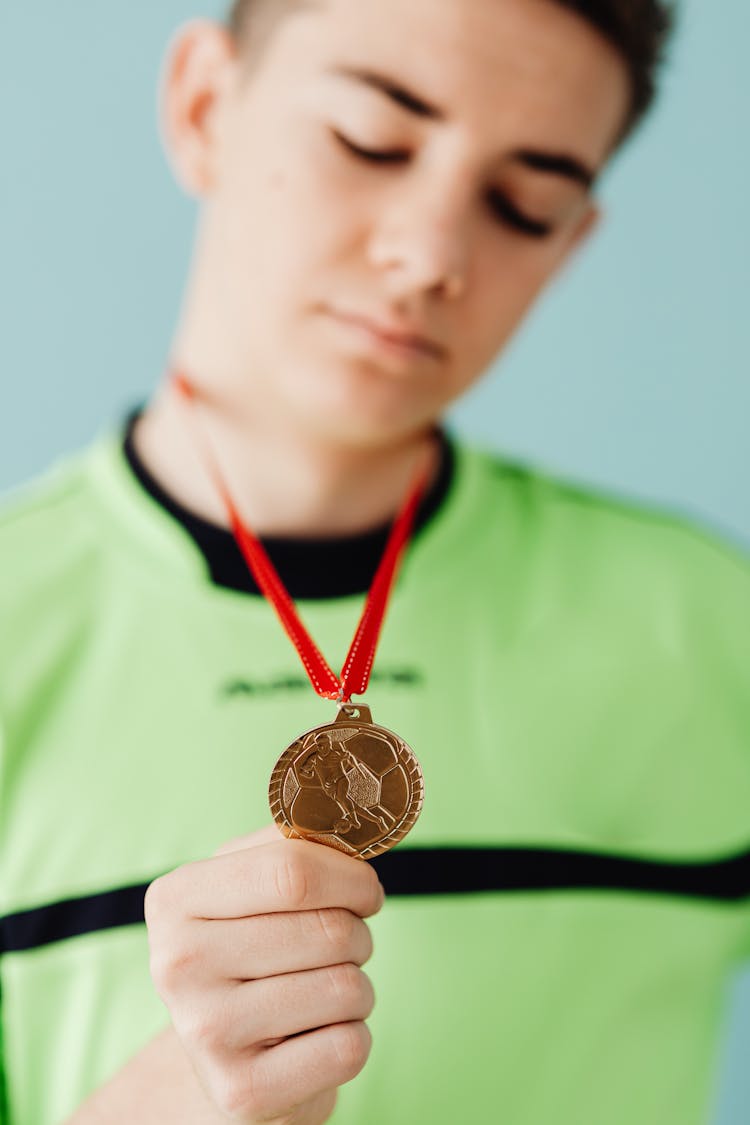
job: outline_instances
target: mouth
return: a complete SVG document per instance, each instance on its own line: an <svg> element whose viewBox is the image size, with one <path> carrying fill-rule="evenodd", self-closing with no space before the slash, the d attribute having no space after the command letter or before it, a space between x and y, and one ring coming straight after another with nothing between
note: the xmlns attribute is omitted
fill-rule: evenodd
<svg viewBox="0 0 750 1125"><path fill-rule="evenodd" d="M335 309L328 309L330 315L342 326L352 340L357 341L367 349L386 356L408 361L443 358L444 349L434 341L418 334L399 331L364 316Z"/></svg>

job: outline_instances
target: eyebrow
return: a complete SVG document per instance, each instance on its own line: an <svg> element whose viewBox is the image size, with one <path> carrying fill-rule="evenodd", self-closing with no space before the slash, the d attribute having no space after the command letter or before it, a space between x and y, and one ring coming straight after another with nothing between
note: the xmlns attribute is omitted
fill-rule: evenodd
<svg viewBox="0 0 750 1125"><path fill-rule="evenodd" d="M353 80L379 90L397 104L418 116L436 121L444 121L448 118L446 112L438 106L429 103L393 79L384 74L371 69L348 66L334 66L326 72Z"/></svg>
<svg viewBox="0 0 750 1125"><path fill-rule="evenodd" d="M515 152L512 157L532 170L553 174L564 177L582 185L588 190L593 186L597 178L597 173L591 168L578 158L562 153L556 153L530 149L523 149Z"/></svg>
<svg viewBox="0 0 750 1125"><path fill-rule="evenodd" d="M419 117L438 122L446 121L449 114L442 108L429 102L386 74L367 68L343 65L328 68L327 73L366 85L382 93L399 106ZM597 178L597 172L579 158L565 153L523 148L515 151L512 158L532 170L564 177L590 189Z"/></svg>

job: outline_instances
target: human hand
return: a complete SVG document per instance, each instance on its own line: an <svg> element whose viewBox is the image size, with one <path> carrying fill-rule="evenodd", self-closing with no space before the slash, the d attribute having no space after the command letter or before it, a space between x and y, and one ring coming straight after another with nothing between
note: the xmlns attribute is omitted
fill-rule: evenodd
<svg viewBox="0 0 750 1125"><path fill-rule="evenodd" d="M370 1035L365 1023L374 1003L372 986L361 968L372 954L372 941L364 919L379 911L385 895L373 869L365 862L319 844L284 839L275 826L226 845L211 859L188 864L150 884L145 901L153 981L172 1018L172 1023L209 1098L229 1119L250 1124L280 1120L289 1125L322 1125L334 1109L337 1088L354 1077L363 1067L370 1051Z"/></svg>

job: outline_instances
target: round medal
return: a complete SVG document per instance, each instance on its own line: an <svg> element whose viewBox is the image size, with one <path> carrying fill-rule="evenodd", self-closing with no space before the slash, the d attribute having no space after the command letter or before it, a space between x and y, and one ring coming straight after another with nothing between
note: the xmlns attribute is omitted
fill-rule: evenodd
<svg viewBox="0 0 750 1125"><path fill-rule="evenodd" d="M282 754L272 773L269 789L271 811L277 825L287 837L307 839L334 847L351 856L370 859L386 851L402 840L415 823L422 809L424 789L423 775L418 760L408 745L395 733L372 722L370 709L364 705L342 704L334 722L313 729L300 736Z"/></svg>

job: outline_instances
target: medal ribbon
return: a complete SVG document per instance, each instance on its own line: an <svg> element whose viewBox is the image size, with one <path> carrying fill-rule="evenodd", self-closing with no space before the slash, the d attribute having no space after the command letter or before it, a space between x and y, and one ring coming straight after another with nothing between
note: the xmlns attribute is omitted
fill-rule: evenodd
<svg viewBox="0 0 750 1125"><path fill-rule="evenodd" d="M352 695L361 695L366 691L390 595L406 547L410 539L416 515L427 484L427 472L422 468L408 493L404 505L393 523L386 546L369 591L359 623L339 677L335 675L304 625L291 598L264 547L241 517L204 435L200 435L206 458L206 464L226 509L233 535L258 586L272 605L299 655L315 690L321 697L348 704ZM191 411L198 394L182 373L173 370L171 377L173 385Z"/></svg>

